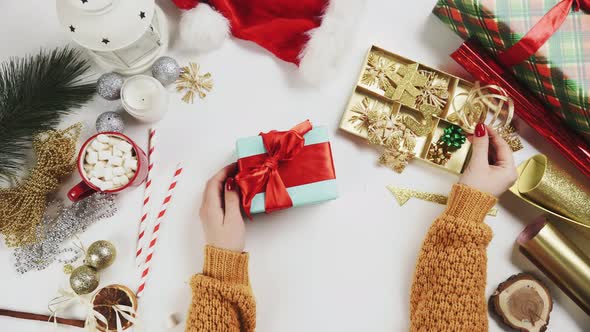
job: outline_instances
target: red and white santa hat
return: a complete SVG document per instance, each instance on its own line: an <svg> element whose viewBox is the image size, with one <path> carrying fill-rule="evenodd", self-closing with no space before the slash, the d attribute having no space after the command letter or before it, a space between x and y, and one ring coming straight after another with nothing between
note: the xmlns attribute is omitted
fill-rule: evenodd
<svg viewBox="0 0 590 332"><path fill-rule="evenodd" d="M180 21L180 37L184 44L199 51L206 51L219 47L230 33L237 38L253 41L283 60L298 65L304 78L313 82L319 81L336 66L340 57L347 53L349 44L354 34L356 18L361 11L365 0L210 0L206 1L196 0L172 0L177 7L185 11Z"/></svg>

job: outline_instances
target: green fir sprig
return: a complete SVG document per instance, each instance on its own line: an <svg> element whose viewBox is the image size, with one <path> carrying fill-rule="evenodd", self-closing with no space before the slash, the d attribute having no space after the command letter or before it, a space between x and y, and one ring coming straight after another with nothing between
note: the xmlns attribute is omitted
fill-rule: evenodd
<svg viewBox="0 0 590 332"><path fill-rule="evenodd" d="M31 145L33 135L56 127L59 123L61 116L72 112L72 108L78 108L91 99L95 91L95 83L88 80L88 73L90 66L87 60L81 57L80 51L67 46L51 50L41 50L37 55L31 55L20 58L12 58L0 65L0 178L4 180L12 180L24 165Z"/></svg>

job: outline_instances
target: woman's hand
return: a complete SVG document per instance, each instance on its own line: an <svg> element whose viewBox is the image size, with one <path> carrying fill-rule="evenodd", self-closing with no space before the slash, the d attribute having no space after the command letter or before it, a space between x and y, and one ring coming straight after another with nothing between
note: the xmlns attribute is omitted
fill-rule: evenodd
<svg viewBox="0 0 590 332"><path fill-rule="evenodd" d="M227 166L221 170L208 181L203 194L203 199L199 214L202 222L207 244L221 249L225 249L238 252L243 252L245 245L245 228L244 221L241 214L239 195L233 177L238 169L235 163Z"/></svg>
<svg viewBox="0 0 590 332"><path fill-rule="evenodd" d="M466 169L459 179L459 183L464 184L477 190L491 194L497 197L509 189L516 180L518 176L511 149L502 137L493 129L480 123L476 127L472 143L472 156Z"/></svg>

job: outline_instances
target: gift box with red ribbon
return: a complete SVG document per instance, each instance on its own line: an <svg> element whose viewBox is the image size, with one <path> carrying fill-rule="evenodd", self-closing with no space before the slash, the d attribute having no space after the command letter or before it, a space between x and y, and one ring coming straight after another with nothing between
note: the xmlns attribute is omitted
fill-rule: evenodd
<svg viewBox="0 0 590 332"><path fill-rule="evenodd" d="M272 131L255 136L239 139L236 145L236 150L238 158L238 173L235 178L241 193L242 206L247 215L263 212L269 213L278 210L335 199L338 195L336 183L336 178L328 132L326 128L313 126L308 120L287 131Z"/></svg>
<svg viewBox="0 0 590 332"><path fill-rule="evenodd" d="M515 101L515 112L532 127L563 153L565 157L577 166L582 173L590 177L590 14L590 0L565 0L552 2L537 0L439 0L433 11L445 24L467 41L451 56L477 79L487 84L496 84L505 89Z"/></svg>

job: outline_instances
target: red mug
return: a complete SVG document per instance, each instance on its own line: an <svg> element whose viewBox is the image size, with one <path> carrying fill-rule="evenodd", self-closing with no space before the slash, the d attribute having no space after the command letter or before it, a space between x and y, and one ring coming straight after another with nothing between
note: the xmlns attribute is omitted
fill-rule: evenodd
<svg viewBox="0 0 590 332"><path fill-rule="evenodd" d="M69 190L67 196L72 201L77 201L86 197L87 197L96 192L115 193L119 193L128 188L135 187L146 181L148 170L148 159L146 153L132 140L128 137L118 132L101 132L89 138L82 146L78 155L77 162L77 167L82 181ZM106 190L102 190L90 182L85 173L86 173L83 168L87 147L98 135L102 135L113 136L123 140L132 145L132 150L135 154L137 158L137 168L134 175L127 184L117 188Z"/></svg>

